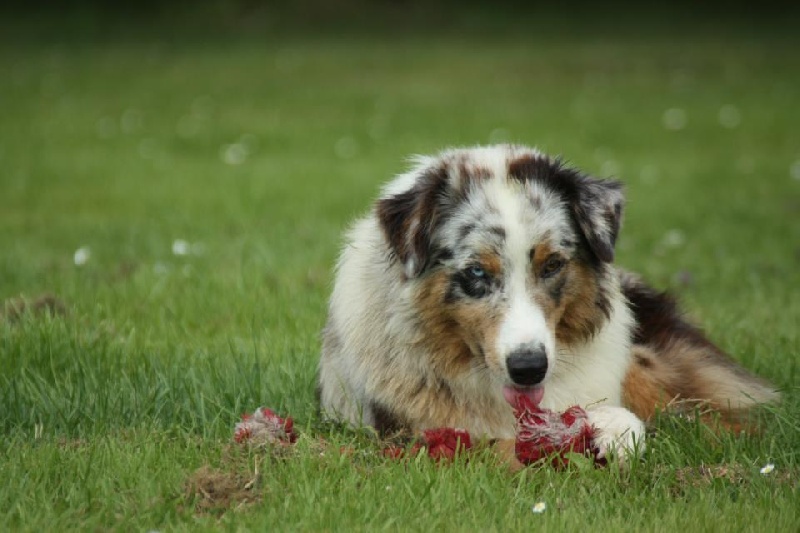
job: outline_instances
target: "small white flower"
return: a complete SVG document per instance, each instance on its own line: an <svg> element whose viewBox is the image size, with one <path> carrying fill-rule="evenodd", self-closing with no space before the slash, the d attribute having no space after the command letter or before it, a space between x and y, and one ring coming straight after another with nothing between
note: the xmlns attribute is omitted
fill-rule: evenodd
<svg viewBox="0 0 800 533"><path fill-rule="evenodd" d="M239 143L235 143L226 145L221 148L221 157L224 162L229 165L240 165L244 163L248 156L248 151L247 147Z"/></svg>
<svg viewBox="0 0 800 533"><path fill-rule="evenodd" d="M769 463L760 469L760 473L763 475L767 475L771 473L775 468L775 466L773 463Z"/></svg>
<svg viewBox="0 0 800 533"><path fill-rule="evenodd" d="M138 145L138 152L140 156L144 159L154 159L159 156L160 150L158 143L154 138L145 138L140 141Z"/></svg>
<svg viewBox="0 0 800 533"><path fill-rule="evenodd" d="M546 503L543 501L538 501L532 508L532 512L536 514L543 514L546 509Z"/></svg>
<svg viewBox="0 0 800 533"><path fill-rule="evenodd" d="M77 266L81 266L87 263L91 255L89 247L81 247L75 251L73 258L74 264Z"/></svg>
<svg viewBox="0 0 800 533"><path fill-rule="evenodd" d="M489 142L494 144L499 143L504 143L509 142L511 137L510 133L507 129L500 127L502 128L496 128L491 131L489 135Z"/></svg>
<svg viewBox="0 0 800 533"><path fill-rule="evenodd" d="M126 134L132 134L142 129L143 125L143 115L138 109L129 108L124 111L121 118L121 129Z"/></svg>
<svg viewBox="0 0 800 533"><path fill-rule="evenodd" d="M663 113L662 120L663 124L666 129L675 131L684 129L686 127L688 120L686 110L679 108L670 108Z"/></svg>
<svg viewBox="0 0 800 533"><path fill-rule="evenodd" d="M602 164L600 172L602 176L617 176L621 173L621 169L620 165L616 160L612 159L606 159Z"/></svg>
<svg viewBox="0 0 800 533"><path fill-rule="evenodd" d="M657 182L659 178L659 169L656 165L652 164L646 164L641 168L640 175L640 180L644 183L651 185Z"/></svg>
<svg viewBox="0 0 800 533"><path fill-rule="evenodd" d="M662 241L663 245L669 248L678 248L684 245L686 241L685 235L680 230L676 229L671 229L664 234Z"/></svg>
<svg viewBox="0 0 800 533"><path fill-rule="evenodd" d="M249 154L257 148L259 144L259 140L257 136L251 133L245 133L240 137L239 144L243 146Z"/></svg>
<svg viewBox="0 0 800 533"><path fill-rule="evenodd" d="M99 137L103 139L107 139L111 138L115 135L116 131L116 121L111 117L103 117L96 122L96 130Z"/></svg>
<svg viewBox="0 0 800 533"><path fill-rule="evenodd" d="M209 117L214 110L215 105L214 100L210 95L202 95L195 98L191 105L191 113L200 117Z"/></svg>
<svg viewBox="0 0 800 533"><path fill-rule="evenodd" d="M172 254L179 256L184 256L190 253L190 244L186 241L182 239L176 239L172 245Z"/></svg>
<svg viewBox="0 0 800 533"><path fill-rule="evenodd" d="M178 136L185 139L189 139L197 136L200 132L203 126L203 119L191 114L187 114L179 119L176 125L176 132Z"/></svg>
<svg viewBox="0 0 800 533"><path fill-rule="evenodd" d="M793 179L796 180L800 181L800 159L794 161L790 167L790 174Z"/></svg>
<svg viewBox="0 0 800 533"><path fill-rule="evenodd" d="M601 163L613 158L613 152L609 148L602 146L598 146L594 151L593 156L597 161Z"/></svg>
<svg viewBox="0 0 800 533"><path fill-rule="evenodd" d="M335 144L334 149L336 156L342 159L351 159L357 156L360 151L360 147L358 141L352 137L347 136L339 139Z"/></svg>
<svg viewBox="0 0 800 533"><path fill-rule="evenodd" d="M753 173L756 168L756 163L755 159L751 156L747 155L741 155L737 160L735 164L738 172L745 174L749 174ZM800 165L798 165L798 179L800 179Z"/></svg>
<svg viewBox="0 0 800 533"><path fill-rule="evenodd" d="M721 126L730 129L736 128L741 123L741 114L737 107L728 104L721 107L718 114L718 120Z"/></svg>
<svg viewBox="0 0 800 533"><path fill-rule="evenodd" d="M368 134L371 139L375 141L379 141L385 138L389 129L390 120L388 116L382 115L372 117L368 120L367 127Z"/></svg>

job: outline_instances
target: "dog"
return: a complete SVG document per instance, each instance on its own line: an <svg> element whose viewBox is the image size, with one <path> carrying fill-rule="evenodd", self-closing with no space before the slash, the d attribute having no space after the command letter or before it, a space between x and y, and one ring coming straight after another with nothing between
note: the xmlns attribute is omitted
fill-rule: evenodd
<svg viewBox="0 0 800 533"><path fill-rule="evenodd" d="M777 400L780 394L768 383L747 372L683 317L673 299L612 264L625 201L620 181L594 178L530 147L506 145L449 149L435 156L415 158L412 169L388 183L370 213L350 228L339 262L322 340L318 393L324 416L356 425L371 426L382 435L403 431L413 433L436 427L459 427L486 439L512 439L516 432L512 405L523 395L544 408L560 411L575 404L585 407L596 432L595 443L602 456L609 452L620 456L642 450L646 421L676 401L702 401L733 423L753 405Z"/></svg>

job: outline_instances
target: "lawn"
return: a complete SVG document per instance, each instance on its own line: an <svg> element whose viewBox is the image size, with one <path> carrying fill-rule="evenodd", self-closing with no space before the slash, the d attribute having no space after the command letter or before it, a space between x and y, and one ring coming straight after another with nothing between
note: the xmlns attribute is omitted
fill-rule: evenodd
<svg viewBox="0 0 800 533"><path fill-rule="evenodd" d="M34 38L19 31L0 45L0 302L0 512L0 530L376 530L588 530L795 531L800 520L800 372L800 56L797 38L788 30L650 32L523 31L517 30L470 37L432 27L412 33L280 33L264 36L131 36L131 30L80 39L76 29ZM600 176L615 176L626 182L628 202L617 261L663 288L671 288L723 349L785 391L783 403L760 412L763 432L754 436L715 434L689 420L664 417L654 423L647 455L627 471L576 467L563 471L535 467L514 475L486 455L445 467L421 458L407 462L386 461L365 434L324 425L315 416L314 388L319 339L342 229L369 206L381 183L405 168L405 157L449 146L505 141L536 145ZM261 404L293 416L303 436L293 452L250 450L231 443L238 415ZM545 513L531 512L536 502L546 502Z"/></svg>

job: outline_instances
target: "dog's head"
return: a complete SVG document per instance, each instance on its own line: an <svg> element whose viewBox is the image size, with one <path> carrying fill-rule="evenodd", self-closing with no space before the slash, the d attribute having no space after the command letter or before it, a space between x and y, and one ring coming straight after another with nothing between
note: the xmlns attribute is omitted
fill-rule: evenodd
<svg viewBox="0 0 800 533"><path fill-rule="evenodd" d="M586 341L609 316L610 303L606 288L613 274L609 266L620 226L623 196L620 182L592 178L534 150L511 145L446 151L436 157L418 159L415 169L389 183L376 207L376 214L403 281L413 286L414 302L423 336L443 373L451 374L484 365L511 387L534 388L547 379L557 364L557 347Z"/></svg>

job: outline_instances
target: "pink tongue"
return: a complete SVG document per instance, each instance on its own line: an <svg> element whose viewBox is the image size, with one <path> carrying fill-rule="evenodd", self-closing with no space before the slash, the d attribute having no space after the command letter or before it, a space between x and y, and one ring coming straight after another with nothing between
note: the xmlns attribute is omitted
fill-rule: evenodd
<svg viewBox="0 0 800 533"><path fill-rule="evenodd" d="M542 401L544 393L544 386L538 386L526 388L520 388L509 386L503 386L503 394L505 399L511 406L516 408L518 399L523 396L528 398L534 405L538 405Z"/></svg>

